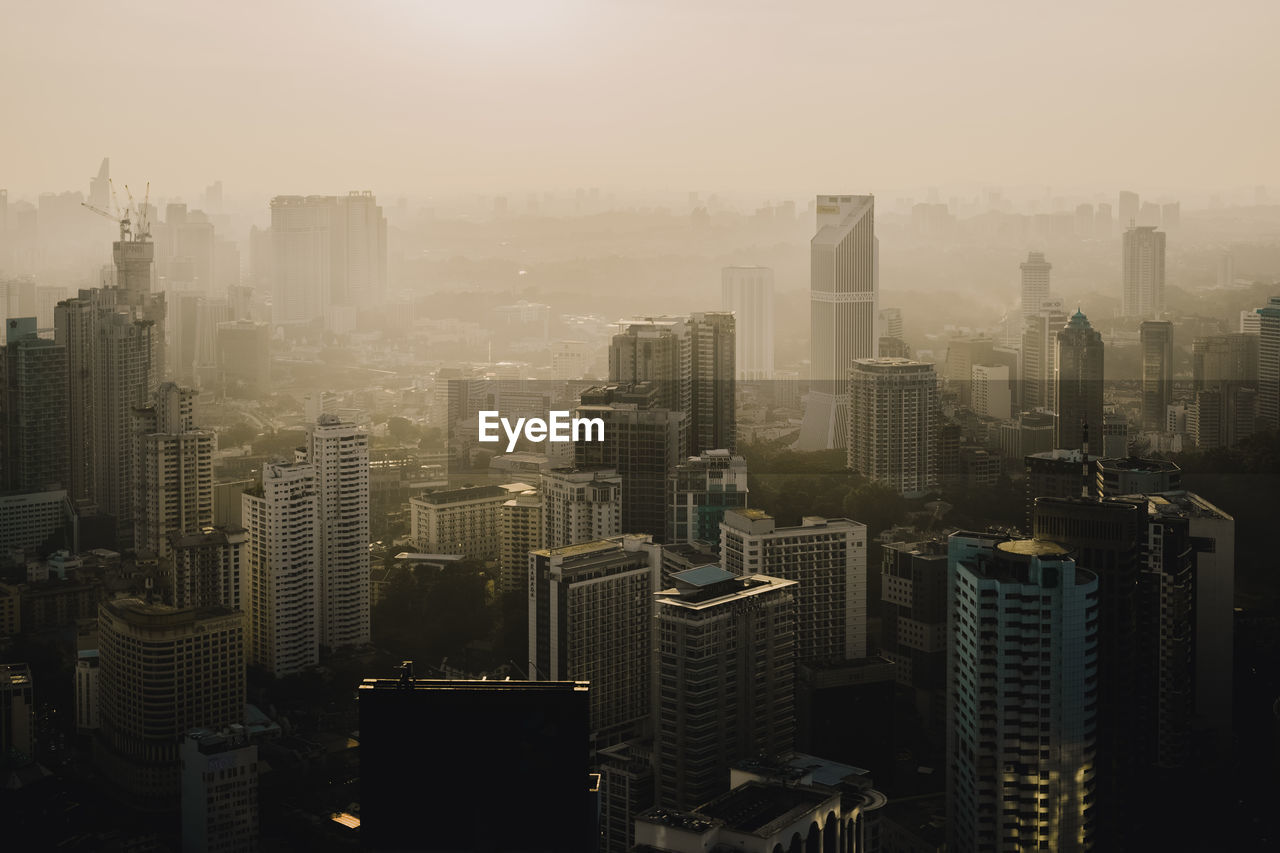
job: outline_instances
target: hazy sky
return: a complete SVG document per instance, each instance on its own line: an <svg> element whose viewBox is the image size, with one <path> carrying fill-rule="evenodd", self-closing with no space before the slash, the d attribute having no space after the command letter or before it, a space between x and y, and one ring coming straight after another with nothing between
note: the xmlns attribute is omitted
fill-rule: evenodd
<svg viewBox="0 0 1280 853"><path fill-rule="evenodd" d="M373 189L383 194L600 187L623 189L859 192L960 182L1094 188L1223 187L1280 184L1280 109L1274 89L1280 73L1278 0L1029 2L1025 0L838 2L491 0L372 2L81 2L0 0L0 184L19 196L50 189L84 189L101 156L110 155L117 180L151 184L160 195L194 194L218 177L232 194Z"/></svg>

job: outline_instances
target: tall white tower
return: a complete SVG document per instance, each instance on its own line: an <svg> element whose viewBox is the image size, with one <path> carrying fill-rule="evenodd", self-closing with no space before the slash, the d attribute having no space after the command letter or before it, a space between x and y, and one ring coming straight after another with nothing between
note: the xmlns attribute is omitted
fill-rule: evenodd
<svg viewBox="0 0 1280 853"><path fill-rule="evenodd" d="M734 312L736 323L736 364L737 378L747 380L766 380L772 378L774 366L774 277L772 269L765 267L727 267L722 270L722 310Z"/></svg>
<svg viewBox="0 0 1280 853"><path fill-rule="evenodd" d="M876 320L878 311L878 243L874 229L874 196L817 196L817 230L811 242L811 386L797 449L827 449L845 446L848 402L847 383L853 360L877 356Z"/></svg>

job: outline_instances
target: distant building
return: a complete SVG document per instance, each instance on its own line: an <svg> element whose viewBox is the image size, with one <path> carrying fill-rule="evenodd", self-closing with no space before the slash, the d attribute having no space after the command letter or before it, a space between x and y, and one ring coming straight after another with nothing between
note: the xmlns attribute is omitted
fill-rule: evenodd
<svg viewBox="0 0 1280 853"><path fill-rule="evenodd" d="M0 663L0 769L23 766L34 761L36 756L36 705L32 675L29 665L25 663Z"/></svg>
<svg viewBox="0 0 1280 853"><path fill-rule="evenodd" d="M1134 226L1122 216L1122 220L1126 228L1123 238L1123 299L1122 312L1124 316L1148 319L1158 319L1164 309L1166 233L1156 230L1156 223Z"/></svg>
<svg viewBox="0 0 1280 853"><path fill-rule="evenodd" d="M163 558L168 556L170 539L173 534L194 534L213 524L213 470L214 434L195 426L193 414L196 391L165 382L153 394L148 405L134 411L136 474L134 482L134 546L140 552Z"/></svg>
<svg viewBox="0 0 1280 853"><path fill-rule="evenodd" d="M504 594L525 591L528 585L529 552L543 547L542 499L536 490L528 490L515 495L503 503L498 513L499 558L498 562L497 593Z"/></svg>
<svg viewBox="0 0 1280 853"><path fill-rule="evenodd" d="M718 548L720 537L720 524L727 509L746 507L748 497L748 479L746 462L742 457L733 455L727 450L709 450L678 465L669 474L668 518L666 540L668 544L690 542L707 542Z"/></svg>
<svg viewBox="0 0 1280 853"><path fill-rule="evenodd" d="M935 451L938 410L937 382L933 363L894 359L856 359L851 372L847 451L849 468L886 485L908 498L922 496L937 488L938 466Z"/></svg>
<svg viewBox="0 0 1280 853"><path fill-rule="evenodd" d="M542 499L541 518L543 547L556 548L579 543L611 538L622 534L622 479L613 468L606 466L587 466L579 468L565 468L548 471L543 477L540 490Z"/></svg>
<svg viewBox="0 0 1280 853"><path fill-rule="evenodd" d="M910 691L917 712L932 740L939 746L945 743L947 670L946 665L947 576L948 568L947 546L943 539L910 543L891 543L882 547L880 612L883 620L881 653L894 663L897 683Z"/></svg>
<svg viewBox="0 0 1280 853"><path fill-rule="evenodd" d="M1050 293L1050 276L1052 265L1046 261L1044 252L1029 252L1026 261L1020 264L1021 276L1021 305L1024 324L1040 313L1042 304Z"/></svg>
<svg viewBox="0 0 1280 853"><path fill-rule="evenodd" d="M1022 336L1021 406L1024 411L1043 410L1053 411L1057 403L1056 394L1057 362L1057 334L1069 320L1061 298L1047 298L1041 302L1039 313L1029 318Z"/></svg>
<svg viewBox="0 0 1280 853"><path fill-rule="evenodd" d="M1166 411L1172 400L1173 366L1173 323L1166 321L1144 321L1141 325L1140 337L1142 356L1142 429L1146 431L1163 431Z"/></svg>
<svg viewBox="0 0 1280 853"><path fill-rule="evenodd" d="M236 610L248 610L248 597L245 592L245 578L242 572L247 532L241 527L208 528L196 533L174 533L170 535L168 545L169 561L172 567L172 592L174 605L180 608L222 605Z"/></svg>
<svg viewBox="0 0 1280 853"><path fill-rule="evenodd" d="M499 510L506 501L530 488L526 483L495 486L472 486L426 493L410 500L410 537L419 551L424 553L461 554L480 560L493 560L499 557Z"/></svg>
<svg viewBox="0 0 1280 853"><path fill-rule="evenodd" d="M1095 443L1095 450L1100 449L1104 423L1103 410L1104 351L1100 333L1093 329L1084 315L1078 310L1057 336L1056 402L1055 409L1057 416L1056 448L1076 450L1085 446L1086 436Z"/></svg>
<svg viewBox="0 0 1280 853"><path fill-rule="evenodd" d="M249 320L237 320L216 324L217 365L220 387L228 397L253 398L266 395L270 392L270 327L264 323L256 323Z"/></svg>
<svg viewBox="0 0 1280 853"><path fill-rule="evenodd" d="M1103 498L1137 494L1150 494L1177 490L1181 488L1181 470L1177 464L1169 460L1128 457L1103 458L1096 461L1097 477L1096 491L1099 498Z"/></svg>
<svg viewBox="0 0 1280 853"><path fill-rule="evenodd" d="M1268 429L1280 429L1280 296L1272 296L1267 306L1256 310L1259 317L1259 346L1257 415L1259 423Z"/></svg>
<svg viewBox="0 0 1280 853"><path fill-rule="evenodd" d="M5 345L0 350L0 452L0 491L33 492L68 488L67 399L66 346L36 336L36 318L11 318L6 321Z"/></svg>
<svg viewBox="0 0 1280 853"><path fill-rule="evenodd" d="M1010 419L1012 412L1011 379L1009 369L1006 365L986 364L973 364L971 371L971 396L973 411L980 417L1002 420Z"/></svg>
<svg viewBox="0 0 1280 853"><path fill-rule="evenodd" d="M773 378L774 362L774 277L772 269L765 267L725 267L722 271L722 291L721 310L733 313L735 319L736 375L739 380L768 380Z"/></svg>

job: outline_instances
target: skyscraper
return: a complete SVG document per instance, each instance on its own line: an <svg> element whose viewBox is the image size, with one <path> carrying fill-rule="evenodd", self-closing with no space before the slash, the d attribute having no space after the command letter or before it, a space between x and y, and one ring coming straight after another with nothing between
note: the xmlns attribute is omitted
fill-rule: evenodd
<svg viewBox="0 0 1280 853"><path fill-rule="evenodd" d="M948 562L946 540L939 539L912 543L893 543L882 546L880 611L883 619L881 655L893 662L897 683L909 690L929 738L938 746L945 743L946 711L947 586Z"/></svg>
<svg viewBox="0 0 1280 853"><path fill-rule="evenodd" d="M1140 198L1138 194L1130 191L1120 191L1118 202L1118 214L1121 229L1129 229L1135 225L1139 214Z"/></svg>
<svg viewBox="0 0 1280 853"><path fill-rule="evenodd" d="M722 270L722 310L734 313L736 340L736 375L739 380L772 380L774 367L774 277L772 269L765 267L727 267Z"/></svg>
<svg viewBox="0 0 1280 853"><path fill-rule="evenodd" d="M35 318L13 318L6 322L6 344L0 351L0 457L0 490L30 492L54 488L66 488L68 475L66 346L37 337Z"/></svg>
<svg viewBox="0 0 1280 853"><path fill-rule="evenodd" d="M878 241L875 235L874 196L844 196L817 196L817 230L811 242L811 338L810 391L797 448L807 450L842 447L847 440L846 420L848 403L846 380L854 360L877 356L876 321L878 310Z"/></svg>
<svg viewBox="0 0 1280 853"><path fill-rule="evenodd" d="M183 849L189 853L219 853L255 849L258 844L258 746L250 743L242 730L229 730L221 734L205 729L197 729L183 734L179 749L182 771L180 781Z"/></svg>
<svg viewBox="0 0 1280 853"><path fill-rule="evenodd" d="M1280 296L1272 296L1267 305L1257 310L1260 320L1258 371L1258 404L1257 413L1259 421L1269 429L1280 429Z"/></svg>
<svg viewBox="0 0 1280 853"><path fill-rule="evenodd" d="M244 614L222 607L179 609L132 599L102 602L97 613L100 650L99 702L100 725L95 746L95 761L112 786L131 803L142 808L176 808L179 789L179 735L196 728L221 729L243 721L245 689Z"/></svg>
<svg viewBox="0 0 1280 853"><path fill-rule="evenodd" d="M1158 319L1164 308L1166 234L1149 225L1128 227L1123 236L1123 298L1122 314L1127 317L1150 319Z"/></svg>
<svg viewBox="0 0 1280 853"><path fill-rule="evenodd" d="M596 747L608 746L638 734L649 713L650 681L649 654L652 628L653 596L659 589L661 550L648 536L625 536L533 552L529 553L528 603L529 677L538 680L578 680L591 682L590 723Z"/></svg>
<svg viewBox="0 0 1280 853"><path fill-rule="evenodd" d="M1020 264L1021 274L1021 305L1024 324L1040 313L1042 303L1050 294L1050 273L1053 266L1046 261L1043 252L1029 252L1026 261Z"/></svg>
<svg viewBox="0 0 1280 853"><path fill-rule="evenodd" d="M178 607L203 607L219 605L242 611L247 610L246 579L242 571L247 531L239 527L209 528L194 533L174 533L169 536L169 555L172 572L173 604Z"/></svg>
<svg viewBox="0 0 1280 853"><path fill-rule="evenodd" d="M613 468L606 466L588 466L579 468L554 469L544 474L540 486L541 500L542 547L556 548L579 543L611 538L622 534L622 479Z"/></svg>
<svg viewBox="0 0 1280 853"><path fill-rule="evenodd" d="M365 645L370 638L369 561L370 534L368 432L356 424L344 422L334 415L321 415L317 422L307 426L307 461L314 469L317 495L320 557L320 593L322 604L320 619L320 644L332 649Z"/></svg>
<svg viewBox="0 0 1280 853"><path fill-rule="evenodd" d="M1168 407L1172 398L1173 324L1168 321L1144 321L1139 329L1142 354L1142 429L1146 431L1163 432L1165 425Z"/></svg>
<svg viewBox="0 0 1280 853"><path fill-rule="evenodd" d="M274 324L305 323L322 318L330 328L343 325L356 307L376 304L384 298L386 287L386 220L372 193L364 191L341 196L279 196L271 199L273 271L272 294L272 320Z"/></svg>
<svg viewBox="0 0 1280 853"><path fill-rule="evenodd" d="M528 585L529 552L543 547L542 499L537 490L532 489L514 495L502 504L498 512L498 531L499 547L497 592L502 594L525 591Z"/></svg>
<svg viewBox="0 0 1280 853"><path fill-rule="evenodd" d="M1083 313L1078 310L1065 327L1059 332L1057 341L1056 410L1058 416L1057 425L1056 448L1072 450L1083 448L1086 433L1097 448L1101 447L1103 424L1103 395L1104 355L1101 334L1094 330Z"/></svg>
<svg viewBox="0 0 1280 853"><path fill-rule="evenodd" d="M669 474L667 543L708 542L718 547L720 536L720 523L727 509L747 506L748 481L746 461L741 457L733 455L727 450L706 451L677 465Z"/></svg>
<svg viewBox="0 0 1280 853"><path fill-rule="evenodd" d="M1046 540L1015 540L984 534L956 533L949 538L948 621L948 740L947 749L948 851L1091 850L1094 837L1096 694L1091 688L1097 672L1097 577L1077 567L1066 548Z"/></svg>
<svg viewBox="0 0 1280 853"><path fill-rule="evenodd" d="M906 497L919 497L936 488L939 479L936 446L938 422L938 396L936 376L933 363L893 358L870 358L855 360L851 376L847 452L848 468L891 487Z"/></svg>
<svg viewBox="0 0 1280 853"><path fill-rule="evenodd" d="M794 706L796 607L796 582L762 575L743 577L711 564L672 574L673 587L655 596L655 672L654 721L659 804L689 810L728 789L731 764L744 758L783 753L793 748L796 727Z"/></svg>
<svg viewBox="0 0 1280 853"><path fill-rule="evenodd" d="M1069 319L1062 298L1049 298L1042 301L1040 313L1030 318L1022 335L1022 393L1021 408L1025 411L1047 410L1051 412L1056 404L1057 333Z"/></svg>
<svg viewBox="0 0 1280 853"><path fill-rule="evenodd" d="M135 441L136 475L134 483L134 545L137 550L160 557L169 556L171 534L195 534L213 523L213 468L214 434L195 426L193 416L195 391L164 382L153 395L148 406L135 410Z"/></svg>
<svg viewBox="0 0 1280 853"><path fill-rule="evenodd" d="M804 518L800 526L778 528L773 517L759 509L726 510L720 529L720 554L723 567L740 576L764 575L798 582L795 592L797 621L795 644L797 660L855 660L867 654L867 532L864 524L846 519Z"/></svg>
<svg viewBox="0 0 1280 853"><path fill-rule="evenodd" d="M320 508L314 467L302 461L289 464L265 464L261 483L242 494L242 519L248 534L244 558L248 603L248 660L280 678L306 669L319 663L321 591Z"/></svg>

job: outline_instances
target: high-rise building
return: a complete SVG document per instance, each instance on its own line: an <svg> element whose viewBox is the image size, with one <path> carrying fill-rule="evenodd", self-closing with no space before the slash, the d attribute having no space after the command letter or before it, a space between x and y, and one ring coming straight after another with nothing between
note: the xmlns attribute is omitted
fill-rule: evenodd
<svg viewBox="0 0 1280 853"><path fill-rule="evenodd" d="M307 426L307 460L314 469L318 502L321 568L320 577L321 612L320 635L322 645L331 649L366 645L370 639L369 562L370 528L369 491L369 437L365 428L330 415L322 415L316 422Z"/></svg>
<svg viewBox="0 0 1280 853"><path fill-rule="evenodd" d="M36 335L36 318L11 318L6 323L6 344L0 351L0 468L0 489L7 491L33 492L53 488L66 488L68 476L66 347Z"/></svg>
<svg viewBox="0 0 1280 853"><path fill-rule="evenodd" d="M1057 423L1056 447L1067 450L1084 448L1086 434L1100 449L1103 429L1103 398L1104 354L1101 334L1094 330L1083 313L1078 310L1057 336L1057 366L1055 383Z"/></svg>
<svg viewBox="0 0 1280 853"><path fill-rule="evenodd" d="M320 510L314 466L303 462L264 465L261 483L242 494L242 519L248 534L244 557L247 597L249 661L280 677L302 671L319 663L321 593Z"/></svg>
<svg viewBox="0 0 1280 853"><path fill-rule="evenodd" d="M773 378L774 362L774 277L772 269L765 267L727 267L722 270L722 311L733 313L735 320L736 352L735 357L737 378L745 380L767 380Z"/></svg>
<svg viewBox="0 0 1280 853"><path fill-rule="evenodd" d="M1258 399L1257 414L1260 424L1269 429L1280 429L1280 296L1274 296L1269 299L1268 305L1257 310L1259 317Z"/></svg>
<svg viewBox="0 0 1280 853"><path fill-rule="evenodd" d="M342 324L342 314L379 303L386 293L386 220L372 193L366 191L340 196L278 196L271 200L272 284L272 321L276 325L324 320L330 328Z"/></svg>
<svg viewBox="0 0 1280 853"><path fill-rule="evenodd" d="M172 592L174 605L180 608L213 606L219 605L238 610L248 610L248 602L242 570L247 533L243 528L233 527L207 528L195 533L174 533L169 536L168 551L172 574Z"/></svg>
<svg viewBox="0 0 1280 853"><path fill-rule="evenodd" d="M502 594L525 591L528 585L529 552L543 547L542 498L537 491L532 489L514 495L502 504L498 512L498 527L499 549L497 591Z"/></svg>
<svg viewBox="0 0 1280 853"><path fill-rule="evenodd" d="M980 417L1001 420L1007 420L1013 415L1010 371L1008 365L992 364L974 364L971 369L971 402L974 413Z"/></svg>
<svg viewBox="0 0 1280 853"><path fill-rule="evenodd" d="M878 241L875 235L874 196L817 196L817 230L811 241L811 386L797 448L806 450L838 448L847 441L848 373L856 359L877 357L876 320L878 309Z"/></svg>
<svg viewBox="0 0 1280 853"><path fill-rule="evenodd" d="M515 495L530 489L528 483L502 485L472 486L425 493L410 500L410 538L421 553L465 555L480 560L493 560L499 557L499 512L504 503Z"/></svg>
<svg viewBox="0 0 1280 853"><path fill-rule="evenodd" d="M797 582L761 575L743 577L713 564L672 574L673 585L655 598L655 671L654 722L659 804L689 810L729 788L729 767L743 758L787 752L793 748L796 726L794 705Z"/></svg>
<svg viewBox="0 0 1280 853"><path fill-rule="evenodd" d="M909 497L919 497L936 488L938 483L938 465L936 443L939 416L937 380L933 364L905 359L873 358L855 360L851 374L847 450L848 467Z"/></svg>
<svg viewBox="0 0 1280 853"><path fill-rule="evenodd" d="M901 308L895 307L891 308L882 308L878 311L877 320L880 330L880 337L897 339L905 342L903 316Z"/></svg>
<svg viewBox="0 0 1280 853"><path fill-rule="evenodd" d="M1144 321L1140 328L1140 339L1142 355L1142 430L1159 433L1164 430L1167 408L1171 401L1173 374L1173 324L1168 321Z"/></svg>
<svg viewBox="0 0 1280 853"><path fill-rule="evenodd" d="M720 536L720 524L727 509L746 507L748 495L748 478L746 461L741 457L732 455L728 450L712 450L693 457L673 468L669 476L667 543L706 542L718 547Z"/></svg>
<svg viewBox="0 0 1280 853"><path fill-rule="evenodd" d="M1020 264L1021 276L1021 307L1024 324L1040 313L1043 302L1050 295L1050 273L1053 265L1046 261L1043 252L1029 252L1026 261Z"/></svg>
<svg viewBox="0 0 1280 853"><path fill-rule="evenodd" d="M195 391L165 382L153 394L148 405L135 411L134 545L136 550L162 558L168 556L171 536L175 534L196 534L213 523L213 468L214 434L195 427L193 415Z"/></svg>
<svg viewBox="0 0 1280 853"><path fill-rule="evenodd" d="M29 665L25 663L0 663L0 768L15 765L21 766L34 761L36 757L35 697L32 676Z"/></svg>
<svg viewBox="0 0 1280 853"><path fill-rule="evenodd" d="M1040 313L1030 318L1022 335L1021 408L1025 411L1047 410L1052 412L1056 404L1057 333L1069 321L1063 300L1059 298L1049 298L1042 301Z"/></svg>
<svg viewBox="0 0 1280 853"><path fill-rule="evenodd" d="M247 320L238 320L218 324L216 329L218 382L224 393L230 397L255 397L268 393L270 386L270 327L264 323L257 323Z"/></svg>
<svg viewBox="0 0 1280 853"><path fill-rule="evenodd" d="M1118 215L1121 228L1125 230L1136 225L1139 214L1140 198L1138 194L1130 191L1120 191L1118 202Z"/></svg>
<svg viewBox="0 0 1280 853"><path fill-rule="evenodd" d="M574 417L599 418L604 423L603 441L579 440L575 446L575 463L578 467L603 466L614 469L622 480L622 529L627 532L650 534L659 538L665 535L668 472L687 456L682 453L684 414L657 406L659 389L654 383L646 382L631 386L601 386L584 391Z"/></svg>
<svg viewBox="0 0 1280 853"><path fill-rule="evenodd" d="M1241 310L1238 332L1247 334L1260 335L1261 331L1261 317L1256 309Z"/></svg>
<svg viewBox="0 0 1280 853"><path fill-rule="evenodd" d="M1190 430L1198 448L1232 447L1255 432L1258 398L1258 375L1261 336L1244 333L1230 333L1195 338L1192 349L1193 383L1194 398L1191 413Z"/></svg>
<svg viewBox="0 0 1280 853"><path fill-rule="evenodd" d="M540 680L578 680L591 682L590 725L596 747L608 746L635 736L649 716L650 654L654 595L659 589L661 550L648 536L626 536L529 553L529 678Z"/></svg>
<svg viewBox="0 0 1280 853"><path fill-rule="evenodd" d="M943 365L943 378L948 389L957 394L961 405L968 406L972 404L971 387L973 365L992 363L995 341L985 336L952 338L948 341L946 359Z"/></svg>
<svg viewBox="0 0 1280 853"><path fill-rule="evenodd" d="M1066 548L1046 540L1013 540L993 535L958 533L949 538L948 615L948 742L947 747L948 851L1006 851L1031 849L1090 850L1094 841L1096 700L1098 578L1077 567Z"/></svg>
<svg viewBox="0 0 1280 853"><path fill-rule="evenodd" d="M1123 315L1127 317L1151 319L1158 319L1164 309L1166 235L1151 225L1128 227L1123 236Z"/></svg>
<svg viewBox="0 0 1280 853"><path fill-rule="evenodd" d="M234 726L221 734L202 728L185 733L179 745L182 830L183 850L192 853L248 853L257 849L259 841L258 820L258 746L250 743L242 727Z"/></svg>
<svg viewBox="0 0 1280 853"><path fill-rule="evenodd" d="M683 414L681 441L687 454L696 454L704 450L735 447L736 438L735 380L735 317L727 312L693 313L687 317L662 317L628 322L625 331L613 336L609 357L611 382L628 384L651 383L657 390L656 405Z"/></svg>
<svg viewBox="0 0 1280 853"><path fill-rule="evenodd" d="M611 538L622 534L622 479L613 468L605 466L586 466L578 468L553 469L543 475L540 488L541 498L542 547L557 548L579 543Z"/></svg>
<svg viewBox="0 0 1280 853"><path fill-rule="evenodd" d="M796 581L800 586L795 590L797 622L795 644L797 660L853 660L867 656L867 532L865 524L845 519L804 518L800 526L778 528L772 515L757 509L726 510L721 528L720 553L723 567L741 576L763 575Z"/></svg>
<svg viewBox="0 0 1280 853"><path fill-rule="evenodd" d="M1104 458L1096 461L1097 477L1096 493L1101 498L1140 494L1153 494L1181 489L1181 468L1171 460L1130 457Z"/></svg>
<svg viewBox="0 0 1280 853"><path fill-rule="evenodd" d="M223 607L180 609L132 599L103 602L98 609L100 672L100 727L95 744L95 758L104 776L127 801L141 808L177 808L179 788L179 735L197 728L219 729L242 723L245 697L245 631L243 614Z"/></svg>
<svg viewBox="0 0 1280 853"><path fill-rule="evenodd" d="M917 711L931 740L939 747L945 742L946 710L947 575L948 563L946 542L940 539L911 543L891 543L883 546L881 572L882 655L893 662L897 683L910 691Z"/></svg>

